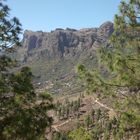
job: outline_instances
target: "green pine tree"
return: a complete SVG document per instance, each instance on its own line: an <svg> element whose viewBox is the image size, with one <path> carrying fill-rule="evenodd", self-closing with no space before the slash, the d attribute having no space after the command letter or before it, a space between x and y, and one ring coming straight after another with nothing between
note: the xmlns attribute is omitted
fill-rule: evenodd
<svg viewBox="0 0 140 140"><path fill-rule="evenodd" d="M43 93L38 96L37 95L34 90L32 82L32 74L30 68L26 67L24 67L17 71L14 70L15 64L15 63L17 63L7 56L7 52L12 52L13 45L19 45L19 35L21 32L21 25L18 19L14 17L14 18L10 19L10 15L9 12L10 10L3 0L0 0L0 138L1 140L14 139L18 139L23 140L27 139L29 140L33 139L35 140L41 138L45 136L45 132L47 125L49 128L52 122L52 118L47 115L47 111L53 108L52 101L52 97L47 93Z"/></svg>
<svg viewBox="0 0 140 140"><path fill-rule="evenodd" d="M92 93L101 93L100 95L105 98L112 102L112 106L117 115L117 119L119 124L118 127L119 131L118 136L122 140L129 131L132 135L137 136L139 135L140 125L140 112L139 108L140 104L140 0L128 0L126 1L122 1L119 8L119 14L115 15L114 24L114 31L109 41L107 46L100 47L97 51L98 55L98 68L91 71L87 70L83 65L78 65L78 70L80 77L84 79L86 83L88 90ZM107 72L103 74L103 68Z"/></svg>

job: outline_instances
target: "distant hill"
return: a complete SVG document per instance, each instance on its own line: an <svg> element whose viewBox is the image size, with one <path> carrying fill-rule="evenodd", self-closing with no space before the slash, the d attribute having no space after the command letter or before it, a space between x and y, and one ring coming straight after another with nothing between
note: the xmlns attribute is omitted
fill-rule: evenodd
<svg viewBox="0 0 140 140"><path fill-rule="evenodd" d="M68 28L64 29L59 28L53 31L49 32L45 32L39 31L35 32L27 30L25 31L22 43L22 47L21 47L14 53L14 57L19 61L22 66L27 65L31 67L34 75L35 75L34 80L35 85L41 87L45 88L54 93L59 93L70 94L78 92L82 89L79 83L79 87L76 80L77 76L75 72L75 67L79 64L85 64L89 68L96 67L96 62L97 60L95 50L96 48L107 44L107 41L113 31L113 23L109 22L105 22L98 28L88 28L77 30Z"/></svg>

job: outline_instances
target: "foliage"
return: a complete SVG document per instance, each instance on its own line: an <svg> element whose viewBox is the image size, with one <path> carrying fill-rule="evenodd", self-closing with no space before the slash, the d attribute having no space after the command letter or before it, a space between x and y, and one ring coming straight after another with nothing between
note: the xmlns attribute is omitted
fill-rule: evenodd
<svg viewBox="0 0 140 140"><path fill-rule="evenodd" d="M9 17L9 12L10 10L8 6L4 4L4 1L3 3L4 0L0 0L0 51L2 51L4 49L9 48L15 44L15 42L18 46L19 44L19 35L21 32L21 25L19 21L16 17L13 17L11 20Z"/></svg>
<svg viewBox="0 0 140 140"><path fill-rule="evenodd" d="M85 124L88 129L89 127L92 123L92 121L90 117L90 115L87 115L85 119Z"/></svg>
<svg viewBox="0 0 140 140"><path fill-rule="evenodd" d="M51 99L50 95L46 94L37 95L34 90L32 82L32 78L33 76L31 72L30 68L26 67L21 68L21 70L15 70L15 61L12 60L5 55L7 51L11 50L11 47L16 44L19 44L19 34L21 31L21 25L18 20L19 19L15 18L9 19L9 10L10 10L8 6L4 4L3 0L0 0L0 136L1 140L14 139L22 140L23 139L38 139L42 137L42 135L44 136L45 131L46 127L51 125L52 121L52 118L47 115L47 111L53 108L52 101L52 97Z"/></svg>
<svg viewBox="0 0 140 140"><path fill-rule="evenodd" d="M117 15L115 15L114 24L114 31L111 37L107 46L102 47L97 50L99 59L98 67L92 71L88 71L83 65L78 66L78 70L81 78L85 79L86 84L89 92L93 93L101 93L101 96L109 99L113 101L112 104L114 110L117 114L118 130L118 134L114 137L119 137L120 139L127 138L128 134L131 133L132 139L136 138L139 134L140 128L140 112L139 108L140 104L140 0L129 0L127 1L122 1L119 8L120 13ZM108 137L107 131L105 136Z"/></svg>
<svg viewBox="0 0 140 140"><path fill-rule="evenodd" d="M89 131L87 131L82 127L81 127L77 129L71 132L70 131L69 137L75 140L92 140L90 133L87 132Z"/></svg>
<svg viewBox="0 0 140 140"><path fill-rule="evenodd" d="M65 133L61 133L57 132L53 134L52 140L71 140L66 132L66 135Z"/></svg>
<svg viewBox="0 0 140 140"><path fill-rule="evenodd" d="M6 92L1 92L0 101L1 101L0 106L1 110L0 111L0 119L1 117L0 124L0 134L3 139L9 139L13 138L18 139L35 139L39 138L43 134L44 134L46 127L51 125L52 121L52 118L47 116L47 110L49 110L53 108L52 102L52 98L50 98L50 95L45 95L45 100L41 93L38 98L36 94L34 91L33 86L31 83L31 77L32 77L30 69L27 67L23 67L19 73L13 74L9 76L10 78L8 79L11 84L7 85L7 89L8 88Z"/></svg>

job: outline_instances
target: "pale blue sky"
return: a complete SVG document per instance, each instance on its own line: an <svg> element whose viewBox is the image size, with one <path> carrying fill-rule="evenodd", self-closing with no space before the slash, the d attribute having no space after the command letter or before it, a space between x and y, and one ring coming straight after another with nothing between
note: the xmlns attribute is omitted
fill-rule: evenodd
<svg viewBox="0 0 140 140"><path fill-rule="evenodd" d="M36 31L41 30L46 31L50 31L55 29L56 28L66 28L66 27L78 29L82 28L95 27L99 27L103 22L108 21L113 21L114 17L114 16L118 11L118 6L121 0L7 0L7 3L11 9L11 15L19 18L22 24L22 28L25 30L26 29Z"/></svg>

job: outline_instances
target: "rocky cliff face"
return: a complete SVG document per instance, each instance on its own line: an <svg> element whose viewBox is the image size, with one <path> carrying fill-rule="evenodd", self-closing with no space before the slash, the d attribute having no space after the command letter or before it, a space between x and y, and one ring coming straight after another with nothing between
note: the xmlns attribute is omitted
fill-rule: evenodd
<svg viewBox="0 0 140 140"><path fill-rule="evenodd" d="M40 32L42 31L35 32L27 30L26 30L24 34L22 46L18 49L18 53L15 54L15 57L19 60L20 60L22 65L26 65L30 66L35 76L35 82L44 85L45 82L47 84L47 88L51 88L51 91L52 89L54 93L60 93L58 92L65 93L65 91L68 95L68 92L73 93L78 91L82 89L81 88L80 86L78 90L78 85L76 82L76 77L75 68L79 63L81 64L85 64L88 68L92 68L97 66L97 59L95 51L96 48L106 44L109 37L112 34L113 30L113 23L109 22L107 22L103 24L98 28L89 28L78 30L68 28L64 30L59 28L53 31L49 32ZM51 83L51 86L48 85L48 83Z"/></svg>
<svg viewBox="0 0 140 140"><path fill-rule="evenodd" d="M49 32L45 32L37 31L39 32L34 32L27 30L25 31L23 39L22 56L21 60L25 61L25 62L29 60L30 61L45 56L51 58L57 57L59 58L76 55L77 52L81 52L92 49L90 48L94 48L98 47L101 45L106 43L109 36L112 34L113 30L113 25L111 22L107 22L103 24L98 28L88 28L79 30L71 29L68 28L64 30L59 28L53 31Z"/></svg>

